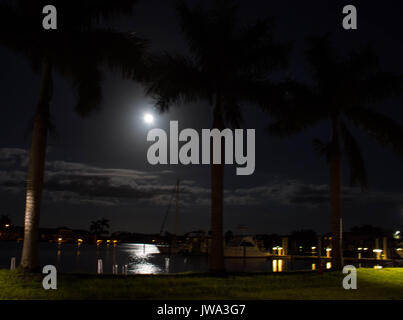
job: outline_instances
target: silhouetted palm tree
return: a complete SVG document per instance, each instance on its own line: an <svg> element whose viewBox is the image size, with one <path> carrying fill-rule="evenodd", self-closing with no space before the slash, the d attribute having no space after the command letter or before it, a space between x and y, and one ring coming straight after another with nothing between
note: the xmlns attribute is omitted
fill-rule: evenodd
<svg viewBox="0 0 403 320"><path fill-rule="evenodd" d="M78 3L70 0L59 0L55 2L58 13L58 30L44 30L42 26L42 8L50 2L43 0L16 0L11 5L9 1L0 0L0 44L22 55L29 60L35 72L42 74L41 87L34 119L27 183L24 241L21 263L22 269L29 271L37 270L39 266L37 245L40 208L44 177L47 136L50 126L50 107L52 96L52 74L55 70L61 75L71 81L72 85L77 91L77 99L76 110L80 115L84 116L99 107L102 97L101 86L102 75L101 66L105 65L123 72L127 75L133 76L135 62L140 61L144 50L145 42L129 33L122 33L107 29L100 29L95 27L97 22L122 14L130 14L134 0L121 0L117 1L101 0L89 0Z"/></svg>
<svg viewBox="0 0 403 320"><path fill-rule="evenodd" d="M286 65L288 46L276 44L273 39L272 34L271 22L267 20L258 21L252 25L241 28L237 26L237 17L238 9L232 0L214 0L211 9L204 9L201 4L195 8L191 8L182 0L175 3L181 28L189 48L190 55L164 53L153 57L150 74L151 78L147 86L147 92L157 99L157 106L162 111L166 111L172 105L182 103L189 103L202 100L207 101L212 108L213 119L211 127L221 130L228 124L238 128L241 120L241 106L245 103L261 103L268 100L263 99L277 88L267 78L268 73ZM224 164L211 164L211 219L212 241L210 256L210 271L214 273L224 272L223 245L223 186Z"/></svg>
<svg viewBox="0 0 403 320"><path fill-rule="evenodd" d="M110 225L109 224L109 220L102 218L102 219L94 221L92 221L90 226L90 230L95 236L99 236L104 234L108 234L109 232Z"/></svg>
<svg viewBox="0 0 403 320"><path fill-rule="evenodd" d="M348 129L348 123L360 129L370 136L374 137L380 144L392 146L396 152L403 152L403 127L390 118L376 111L377 104L390 96L401 92L402 77L381 71L380 64L372 48L367 46L351 53L346 57L339 56L331 44L330 37L328 35L321 37L313 37L308 40L307 58L312 70L314 85L310 87L296 84L293 89L289 91L289 107L284 108L278 116L278 120L270 125L269 130L272 134L285 136L299 132L322 121L330 121L331 135L330 141L323 142L319 140L314 140L314 146L322 154L326 154L330 168L330 195L332 246L332 268L339 270L342 266L342 230L340 205L341 201L341 182L340 167L342 152L348 161L350 172L351 184L358 184L363 188L367 188L367 176L360 149L359 144Z"/></svg>

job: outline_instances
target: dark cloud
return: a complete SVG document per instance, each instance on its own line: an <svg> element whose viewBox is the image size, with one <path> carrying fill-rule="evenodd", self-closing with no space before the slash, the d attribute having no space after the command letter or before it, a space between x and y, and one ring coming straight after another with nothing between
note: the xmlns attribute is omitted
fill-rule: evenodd
<svg viewBox="0 0 403 320"><path fill-rule="evenodd" d="M238 199L243 199L245 205L268 203L275 202L285 206L292 206L312 208L317 208L323 206L328 206L329 202L329 186L326 184L309 184L296 180L286 180L272 183L274 184L250 188L236 189L234 192ZM390 204L402 202L402 197L399 193L383 192L378 191L362 192L361 189L352 187L342 187L342 198L343 204L347 205L355 203L365 202L388 203ZM242 200L236 203L241 204Z"/></svg>
<svg viewBox="0 0 403 320"><path fill-rule="evenodd" d="M46 162L46 170L44 188L44 201L63 202L74 204L89 203L100 205L116 205L129 202L143 201L156 205L166 205L170 199L174 186L162 183L163 176L170 174L170 170L156 173L152 173L135 170L107 168L101 168L80 163L60 161ZM27 163L26 158L27 154L25 150L19 149L0 149L0 185L3 190L14 192L23 192L25 188L26 172ZM207 194L208 190L195 186L193 181L185 180L181 188L181 198L185 206L193 195L203 196ZM198 199L196 203L203 204Z"/></svg>
<svg viewBox="0 0 403 320"><path fill-rule="evenodd" d="M46 166L46 172L43 202L48 205L72 206L80 210L84 207L100 208L102 212L106 210L118 211L124 208L142 208L142 210L165 211L168 204L173 199L174 181L174 174L170 171L151 172L118 168L103 168L82 163L62 161L47 161ZM230 215L233 210L246 210L252 214L260 212L263 216L275 208L284 212L298 212L301 217L313 212L327 212L329 204L329 189L327 184L309 184L298 180L282 179L278 176L272 183L258 186L233 189L228 188L224 190L224 199ZM27 168L27 151L20 149L0 149L0 190L6 192L18 195L23 199L24 194ZM210 189L199 185L195 180L182 180L180 187L179 205L182 211L187 212L190 226L194 219L192 215L196 212L208 214L210 203ZM343 187L342 192L343 205L353 209L362 205L378 205L384 203L389 206L400 205L402 198L400 194L380 191L364 192L357 188ZM232 217L229 223L234 221Z"/></svg>

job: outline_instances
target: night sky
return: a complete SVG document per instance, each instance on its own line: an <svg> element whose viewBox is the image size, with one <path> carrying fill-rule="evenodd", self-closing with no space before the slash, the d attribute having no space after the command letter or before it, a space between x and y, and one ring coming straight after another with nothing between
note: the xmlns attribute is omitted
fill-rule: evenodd
<svg viewBox="0 0 403 320"><path fill-rule="evenodd" d="M88 229L90 221L104 217L111 220L111 231L122 231L152 233L158 233L176 180L182 179L179 233L200 229L209 230L210 218L210 166L150 166L147 161L147 149L151 144L146 141L147 132L152 128L142 121L143 112L153 111L153 100L145 95L141 85L132 81L122 80L118 74L108 73L104 80L104 99L99 112L84 120L74 113L75 94L67 82L55 74L54 95L51 110L56 132L48 141L46 182L41 217L41 227L69 226L73 228ZM330 216L328 194L328 167L325 159L319 157L313 152L312 139L330 137L329 124L325 123L292 137L283 139L271 137L264 131L270 121L267 114L252 106L245 106L243 128L256 128L256 170L252 176L235 176L235 165L225 167L225 190L224 229L236 231L240 225L248 226L250 233L286 233L299 229L312 229L318 232L328 232L330 228ZM343 53L371 41L379 56L384 70L403 74L402 6L395 1L372 2L366 1L252 1L240 1L240 22L245 23L266 16L273 17L276 25L274 35L277 40L291 42L293 46L289 68L284 72L301 81L311 81L302 53L305 36L332 32L337 47ZM25 183L30 140L29 129L39 93L40 76L34 74L25 58L0 47L0 214L8 214L16 225L23 225L25 198ZM348 170L343 170L343 223L345 231L356 225L370 224L391 229L403 227L403 160L354 129L353 132L360 142L368 173L369 191L349 187ZM175 14L170 1L158 0L140 0L134 9L133 16L108 24L119 30L131 30L150 41L152 51L186 52L186 45L180 33ZM211 110L206 102L172 108L167 114L157 115L155 126L168 130L169 120L178 120L180 129L193 128L200 131L211 126ZM356 4L358 12L358 31L347 31L342 28L342 7L348 4ZM382 106L384 112L403 125L403 96L386 102ZM168 222L168 231L173 231L173 213Z"/></svg>

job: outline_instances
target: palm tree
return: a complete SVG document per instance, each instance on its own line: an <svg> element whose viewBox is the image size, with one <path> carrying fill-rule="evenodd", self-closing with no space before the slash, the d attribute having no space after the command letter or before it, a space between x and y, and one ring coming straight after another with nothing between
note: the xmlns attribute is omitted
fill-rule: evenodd
<svg viewBox="0 0 403 320"><path fill-rule="evenodd" d="M391 96L401 92L402 77L382 71L378 60L373 50L369 45L351 53L346 57L339 56L331 43L330 36L326 36L309 38L306 52L308 61L311 67L314 83L311 87L294 84L294 89L289 91L289 106L283 109L281 113L277 114L278 119L269 126L269 132L276 135L285 136L296 133L324 121L329 121L331 132L330 141L323 142L318 139L314 140L314 146L322 154L326 154L330 169L330 199L332 242L332 268L339 269L343 266L342 255L342 239L341 198L341 175L340 170L342 153L349 163L351 185L359 184L364 190L367 186L367 176L358 141L352 136L347 124L357 127L383 145L392 146L396 152L403 152L403 127L389 117L378 112L376 108L380 102Z"/></svg>
<svg viewBox="0 0 403 320"><path fill-rule="evenodd" d="M81 1L79 5L74 1L66 0L57 1L57 9L59 14L57 30L44 30L42 26L42 9L48 2L44 0L35 1L27 0L16 0L12 6L8 0L0 0L0 44L24 56L32 65L34 71L42 74L41 87L34 118L27 182L24 239L23 249L20 267L26 271L38 271L39 265L37 245L40 210L44 176L47 137L50 126L50 108L53 82L52 77L54 71L71 81L72 85L77 91L77 99L76 110L82 117L88 115L100 105L102 94L101 85L102 75L101 66L105 65L123 72L127 75L134 76L136 62L141 61L145 45L144 41L128 33L117 32L110 29L104 29L96 28L96 23L101 19L105 20L124 13L130 14L133 6L134 0L111 1L107 0L93 0Z"/></svg>
<svg viewBox="0 0 403 320"><path fill-rule="evenodd" d="M102 219L94 221L92 221L90 226L90 230L94 235L96 237L104 234L108 234L109 232L110 225L109 224L109 220L102 218Z"/></svg>
<svg viewBox="0 0 403 320"><path fill-rule="evenodd" d="M229 0L214 0L211 9L204 9L201 4L194 8L190 8L184 0L176 1L176 8L182 32L187 42L190 55L162 53L151 58L150 77L147 87L147 93L157 99L157 106L161 112L168 110L172 105L188 103L202 100L208 102L212 109L212 127L221 130L228 124L234 127L238 127L242 119L241 114L241 105L245 103L259 103L266 101L265 97L277 88L267 78L268 73L286 65L288 46L275 43L272 36L272 23L268 20L262 20L240 29L237 24L237 15L238 9L234 2ZM211 164L211 219L212 241L209 264L210 272L215 273L225 272L223 253L223 190L224 164Z"/></svg>
<svg viewBox="0 0 403 320"><path fill-rule="evenodd" d="M101 228L101 233L104 234L108 234L109 232L110 225L109 224L109 220L104 218L103 218L99 221Z"/></svg>

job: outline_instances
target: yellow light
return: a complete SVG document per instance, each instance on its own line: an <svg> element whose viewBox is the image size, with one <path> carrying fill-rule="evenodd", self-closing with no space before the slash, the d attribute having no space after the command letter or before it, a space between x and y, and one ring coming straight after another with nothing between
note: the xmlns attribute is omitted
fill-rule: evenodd
<svg viewBox="0 0 403 320"><path fill-rule="evenodd" d="M326 251L332 251L332 249L330 248L326 248Z"/></svg>
<svg viewBox="0 0 403 320"><path fill-rule="evenodd" d="M373 252L378 253L380 253L384 250L380 249L373 249Z"/></svg>
<svg viewBox="0 0 403 320"><path fill-rule="evenodd" d="M107 240L107 243L110 243L110 240Z"/></svg>
<svg viewBox="0 0 403 320"><path fill-rule="evenodd" d="M84 241L81 239L77 239L77 242L82 243Z"/></svg>
<svg viewBox="0 0 403 320"><path fill-rule="evenodd" d="M402 251L403 249L403 248L397 248L396 251Z"/></svg>
<svg viewBox="0 0 403 320"><path fill-rule="evenodd" d="M118 241L117 240L113 240L113 243L117 243Z"/></svg>
<svg viewBox="0 0 403 320"><path fill-rule="evenodd" d="M277 272L278 260L273 260L272 263L273 268L273 272Z"/></svg>
<svg viewBox="0 0 403 320"><path fill-rule="evenodd" d="M327 262L326 265L326 269L331 269L331 262Z"/></svg>
<svg viewBox="0 0 403 320"><path fill-rule="evenodd" d="M316 264L312 264L312 270L316 270Z"/></svg>
<svg viewBox="0 0 403 320"><path fill-rule="evenodd" d="M383 269L383 267L379 265L375 265L374 268L375 269Z"/></svg>
<svg viewBox="0 0 403 320"><path fill-rule="evenodd" d="M278 263L278 268L279 266L278 271L279 272L283 272L283 260L279 260Z"/></svg>
<svg viewBox="0 0 403 320"><path fill-rule="evenodd" d="M363 249L361 247L357 249L360 251Z"/></svg>
<svg viewBox="0 0 403 320"><path fill-rule="evenodd" d="M310 249L315 250L317 248L314 246Z"/></svg>
<svg viewBox="0 0 403 320"><path fill-rule="evenodd" d="M62 238L58 238L58 241L62 241Z"/></svg>
<svg viewBox="0 0 403 320"><path fill-rule="evenodd" d="M5 224L6 229L7 228L10 227L10 224Z"/></svg>
<svg viewBox="0 0 403 320"><path fill-rule="evenodd" d="M364 250L368 250L368 248L364 248Z"/></svg>

